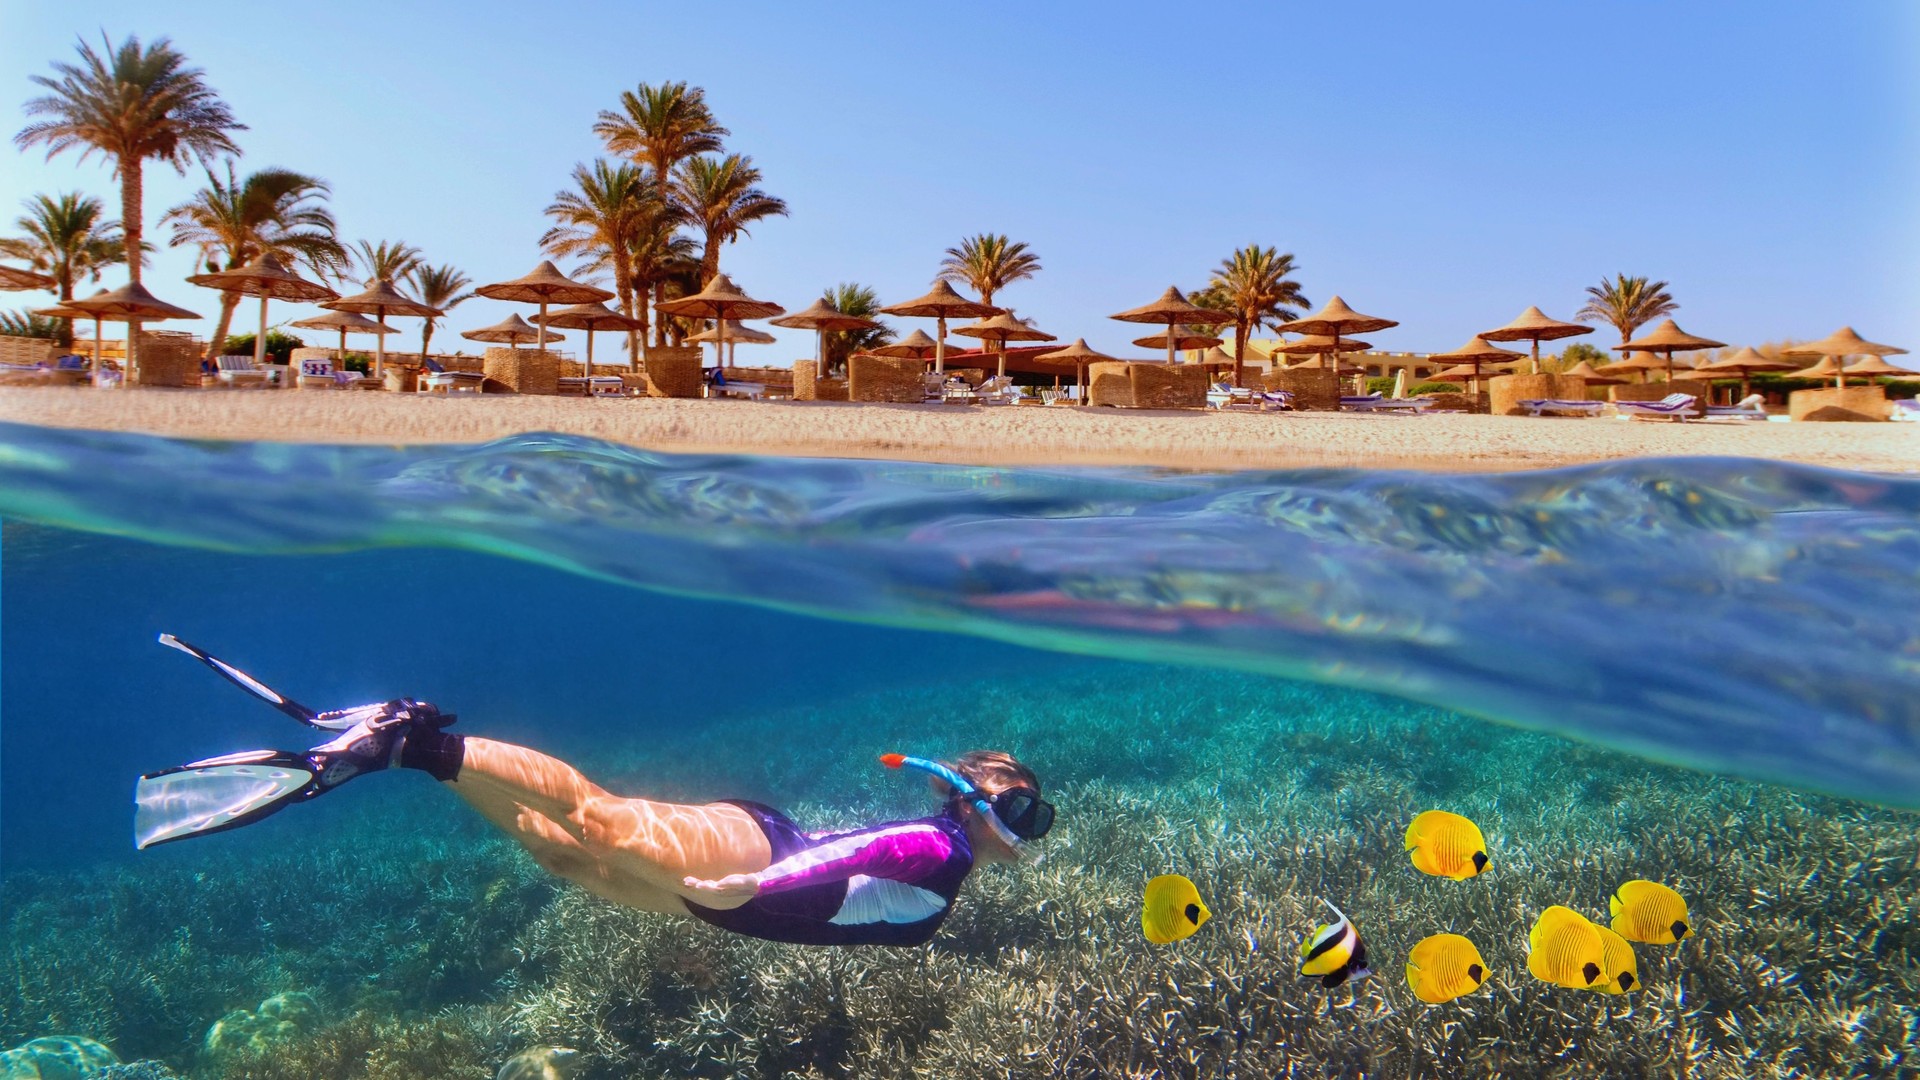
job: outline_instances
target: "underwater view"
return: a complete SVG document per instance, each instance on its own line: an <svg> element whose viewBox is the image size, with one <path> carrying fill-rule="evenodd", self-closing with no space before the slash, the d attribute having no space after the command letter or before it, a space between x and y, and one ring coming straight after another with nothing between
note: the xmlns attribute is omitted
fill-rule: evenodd
<svg viewBox="0 0 1920 1080"><path fill-rule="evenodd" d="M479 446L340 447L194 442L0 424L0 1078L282 1078L973 1077L1912 1076L1920 1065L1920 480L1730 459L1645 460L1513 474L994 469L852 461L665 455L571 437L527 436ZM609 841L593 816L631 797L685 805L747 799L781 869L784 812L802 859L878 823L941 819L974 858L943 885L874 863L839 881L838 945L769 940L730 914L779 911L775 879L737 910L719 871L686 874L714 910L661 909L640 826ZM1035 779L970 797L937 770L978 749L1010 753ZM184 784L292 774L205 814ZM541 786L565 762L590 781L583 798Z"/></svg>

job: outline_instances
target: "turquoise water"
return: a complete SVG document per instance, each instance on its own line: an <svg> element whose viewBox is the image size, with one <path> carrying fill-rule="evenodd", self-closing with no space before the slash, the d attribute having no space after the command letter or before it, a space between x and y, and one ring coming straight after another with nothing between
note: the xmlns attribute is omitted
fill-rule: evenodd
<svg viewBox="0 0 1920 1080"><path fill-rule="evenodd" d="M150 1076L492 1076L519 1053L565 1047L555 1068L582 1076L1641 1075L1897 1075L1916 1061L1920 771L1920 481L1732 460L1673 460L1474 478L1324 471L1210 476L1137 470L1023 470L659 455L578 439L537 435L479 447L353 448L198 443L6 427L0 440L0 877L9 946L0 962L0 1049L55 1035L94 1038ZM1037 768L1062 814L1039 868L977 870L942 935L926 949L809 951L622 910L555 882L457 802L413 775L376 776L242 831L133 853L129 791L136 773L238 748L303 745L300 730L152 639L176 632L319 708L410 695L459 711L463 729L554 752L617 791L680 799L757 798L824 826L927 811L916 789L870 764L885 749L947 756L980 744L1012 750ZM1526 974L1526 925L1549 903L1602 918L1612 887L1634 876L1667 881L1689 897L1702 933L1680 946L1637 946L1645 991L1619 1000L1544 986ZM1398 835L1415 812L1437 806L1472 816L1495 847L1495 870L1464 883L1423 877L1408 866ZM1494 973L1485 990L1441 1007L1420 1004L1399 973L1411 943L1441 929L1473 937ZM1331 993L1292 971L1327 896L1367 935L1377 977ZM1165 871L1191 875L1216 915L1193 939L1161 948L1139 939L1139 887Z"/></svg>

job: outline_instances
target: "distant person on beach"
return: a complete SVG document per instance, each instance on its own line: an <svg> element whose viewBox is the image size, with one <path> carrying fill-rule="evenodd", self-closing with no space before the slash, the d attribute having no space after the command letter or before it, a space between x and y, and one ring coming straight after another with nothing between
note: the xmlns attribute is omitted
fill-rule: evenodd
<svg viewBox="0 0 1920 1080"><path fill-rule="evenodd" d="M606 899L639 910L691 917L748 936L793 943L919 945L930 940L951 910L960 886L976 862L1017 863L1051 827L1054 814L1031 769L1003 752L973 751L950 765L897 754L883 755L883 765L926 772L945 803L937 815L838 832L807 833L773 807L737 799L690 806L612 795L558 759L524 747L445 731L455 718L424 702L405 699L324 713L312 712L237 669L168 634L159 641L197 658L229 680L306 725L338 734L306 751L260 750L225 755L142 776L136 790L136 844L139 848L249 825L290 805L325 793L358 775L396 766L422 771L447 784L474 808L526 848L538 865Z"/></svg>

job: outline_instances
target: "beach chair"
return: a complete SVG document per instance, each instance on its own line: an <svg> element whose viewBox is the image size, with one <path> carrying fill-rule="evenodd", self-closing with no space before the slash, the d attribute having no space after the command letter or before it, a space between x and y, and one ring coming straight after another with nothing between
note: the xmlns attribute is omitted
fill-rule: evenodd
<svg viewBox="0 0 1920 1080"><path fill-rule="evenodd" d="M617 376L567 376L558 378L558 388L561 393L576 393L586 396L622 396L625 392L625 382Z"/></svg>
<svg viewBox="0 0 1920 1080"><path fill-rule="evenodd" d="M996 377L986 380L976 391L976 396L979 403L985 405L1000 405L1017 404L1020 399L1020 391L1013 383L1011 377Z"/></svg>
<svg viewBox="0 0 1920 1080"><path fill-rule="evenodd" d="M1564 399L1526 399L1516 402L1532 416L1537 417L1549 415L1578 416L1597 416L1605 407L1605 402L1584 400Z"/></svg>
<svg viewBox="0 0 1920 1080"><path fill-rule="evenodd" d="M1660 418L1682 421L1695 412L1697 399L1694 395L1673 392L1658 402L1615 401L1614 405L1617 413L1624 418Z"/></svg>
<svg viewBox="0 0 1920 1080"><path fill-rule="evenodd" d="M330 358L310 358L301 360L296 381L297 388L302 390L317 389L339 389L339 383L335 376L334 361Z"/></svg>
<svg viewBox="0 0 1920 1080"><path fill-rule="evenodd" d="M941 401L945 403L952 404L977 404L979 400L978 392L962 380L958 378L954 378L943 384Z"/></svg>
<svg viewBox="0 0 1920 1080"><path fill-rule="evenodd" d="M1768 420L1769 415L1764 405L1764 397L1759 394L1752 394L1731 406L1708 406L1706 412L1707 419Z"/></svg>
<svg viewBox="0 0 1920 1080"><path fill-rule="evenodd" d="M946 375L929 372L924 375L923 383L924 391L924 402L939 402L944 400L944 391L947 380Z"/></svg>
<svg viewBox="0 0 1920 1080"><path fill-rule="evenodd" d="M1920 400L1912 399L1900 399L1889 402L1890 408L1889 420L1899 422L1913 422L1920 423Z"/></svg>
<svg viewBox="0 0 1920 1080"><path fill-rule="evenodd" d="M1436 403L1432 398L1407 398L1403 399L1387 398L1378 393L1361 396L1345 396L1341 398L1341 408L1354 411L1419 414L1431 409Z"/></svg>
<svg viewBox="0 0 1920 1080"><path fill-rule="evenodd" d="M231 388L267 388L271 377L270 373L255 366L252 355L230 355L218 357L216 361L216 376L221 385Z"/></svg>
<svg viewBox="0 0 1920 1080"><path fill-rule="evenodd" d="M446 369L442 364L429 358L424 360L417 385L420 393L439 391L450 395L457 392L480 393L485 380L484 374L479 372L454 371Z"/></svg>

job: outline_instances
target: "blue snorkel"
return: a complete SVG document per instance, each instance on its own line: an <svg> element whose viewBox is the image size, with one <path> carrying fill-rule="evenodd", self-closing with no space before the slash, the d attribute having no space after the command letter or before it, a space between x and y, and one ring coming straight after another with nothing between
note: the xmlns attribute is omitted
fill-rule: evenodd
<svg viewBox="0 0 1920 1080"><path fill-rule="evenodd" d="M992 829L997 837L1016 855L1026 857L1030 853L1026 843L1009 829L994 810L988 799L970 781L953 769L936 761L894 753L880 755L880 762L889 769L910 768L924 772L941 780L951 787L955 796L967 800Z"/></svg>

